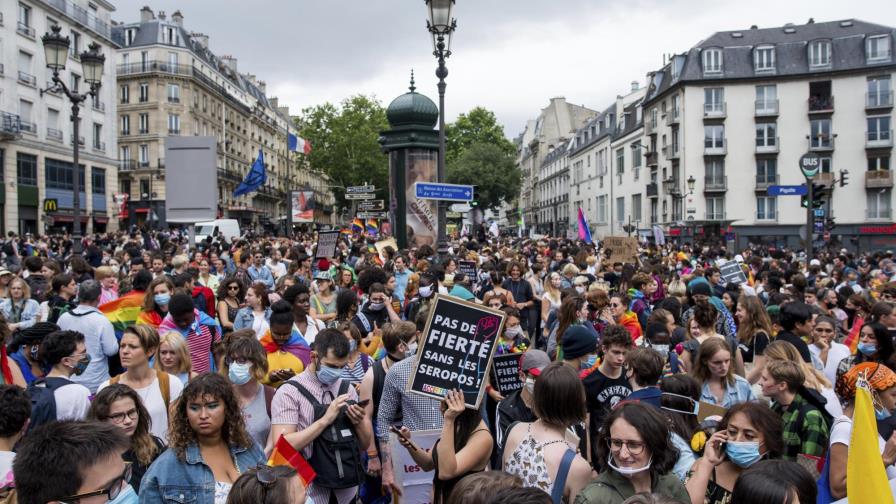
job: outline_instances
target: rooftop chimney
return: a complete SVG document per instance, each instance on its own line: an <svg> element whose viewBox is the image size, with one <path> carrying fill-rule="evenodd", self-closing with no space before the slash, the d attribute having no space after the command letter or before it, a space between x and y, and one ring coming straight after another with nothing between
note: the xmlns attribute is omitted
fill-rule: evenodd
<svg viewBox="0 0 896 504"><path fill-rule="evenodd" d="M259 80L257 83L257 87L258 87L262 94L266 94L266 82L264 81ZM273 107L276 108L276 106Z"/></svg>
<svg viewBox="0 0 896 504"><path fill-rule="evenodd" d="M140 11L141 24L142 23L148 22L156 19L152 10L149 6L144 6Z"/></svg>
<svg viewBox="0 0 896 504"><path fill-rule="evenodd" d="M278 107L278 98L276 97L270 97L269 100L271 107L276 110Z"/></svg>
<svg viewBox="0 0 896 504"><path fill-rule="evenodd" d="M159 12L158 10L158 16L159 20L164 21L167 19L165 12L160 10Z"/></svg>
<svg viewBox="0 0 896 504"><path fill-rule="evenodd" d="M235 57L228 55L224 55L220 57L221 62L234 73L237 73L237 60Z"/></svg>
<svg viewBox="0 0 896 504"><path fill-rule="evenodd" d="M172 22L178 26L183 28L183 16L180 10L177 10L172 14L171 18Z"/></svg>
<svg viewBox="0 0 896 504"><path fill-rule="evenodd" d="M639 85L638 81L634 80L632 81L631 82L631 91L634 92L638 91L639 89Z"/></svg>
<svg viewBox="0 0 896 504"><path fill-rule="evenodd" d="M199 43L203 48L208 49L209 40L209 36L205 34L197 32L192 32L191 37Z"/></svg>

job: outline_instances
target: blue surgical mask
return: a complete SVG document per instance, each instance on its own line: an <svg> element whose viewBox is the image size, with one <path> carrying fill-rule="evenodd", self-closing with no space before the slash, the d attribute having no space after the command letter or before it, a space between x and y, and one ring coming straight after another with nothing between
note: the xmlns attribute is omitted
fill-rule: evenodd
<svg viewBox="0 0 896 504"><path fill-rule="evenodd" d="M229 365L228 375L229 380L235 385L243 385L249 382L251 378L251 363L240 363L234 362Z"/></svg>
<svg viewBox="0 0 896 504"><path fill-rule="evenodd" d="M747 468L762 458L759 449L759 442L752 441L740 442L728 441L726 444L726 454L731 461L742 468Z"/></svg>
<svg viewBox="0 0 896 504"><path fill-rule="evenodd" d="M857 346L858 351L862 353L863 355L868 356L875 354L877 351L877 343L868 343L860 342Z"/></svg>
<svg viewBox="0 0 896 504"><path fill-rule="evenodd" d="M587 359L581 363L581 369L588 369L592 368L595 364L597 359L597 355L595 354L591 354L593 355L589 355Z"/></svg>
<svg viewBox="0 0 896 504"><path fill-rule="evenodd" d="M877 420L885 420L891 416L892 416L892 414L889 410L885 409L881 409L879 410L875 408L875 416Z"/></svg>
<svg viewBox="0 0 896 504"><path fill-rule="evenodd" d="M337 381L340 377L342 373L342 368L334 368L327 366L321 364L323 363L319 363L317 373L317 377L321 383L328 386L332 384Z"/></svg>
<svg viewBox="0 0 896 504"><path fill-rule="evenodd" d="M137 504L139 501L138 495L133 488L129 484L124 488L122 489L115 499L108 501L108 504Z"/></svg>
<svg viewBox="0 0 896 504"><path fill-rule="evenodd" d="M170 303L171 295L169 294L157 294L152 298L156 304L160 306L166 306Z"/></svg>

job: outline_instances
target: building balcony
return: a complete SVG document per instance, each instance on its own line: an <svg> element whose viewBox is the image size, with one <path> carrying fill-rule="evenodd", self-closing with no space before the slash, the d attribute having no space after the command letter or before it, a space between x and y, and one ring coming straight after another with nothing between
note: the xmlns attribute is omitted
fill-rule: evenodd
<svg viewBox="0 0 896 504"><path fill-rule="evenodd" d="M727 154L727 142L724 138L720 141L712 141L704 144L704 155L710 156L715 155L723 155Z"/></svg>
<svg viewBox="0 0 896 504"><path fill-rule="evenodd" d="M101 141L95 141L92 146L93 150L98 151L105 152L106 150L106 143Z"/></svg>
<svg viewBox="0 0 896 504"><path fill-rule="evenodd" d="M20 130L25 133L36 135L37 133L37 124L27 121L21 120L20 123Z"/></svg>
<svg viewBox="0 0 896 504"><path fill-rule="evenodd" d="M755 217L756 221L771 222L776 222L778 219L778 211L765 211L763 212L756 212Z"/></svg>
<svg viewBox="0 0 896 504"><path fill-rule="evenodd" d="M727 176L706 176L704 179L704 192L723 192L727 191Z"/></svg>
<svg viewBox="0 0 896 504"><path fill-rule="evenodd" d="M865 106L866 110L888 109L893 107L893 90L880 90L878 91L866 93Z"/></svg>
<svg viewBox="0 0 896 504"><path fill-rule="evenodd" d="M59 142L63 142L64 140L62 131L57 129L48 127L46 133L46 139Z"/></svg>
<svg viewBox="0 0 896 504"><path fill-rule="evenodd" d="M170 103L179 104L180 102L180 98L178 97L168 96L168 102Z"/></svg>
<svg viewBox="0 0 896 504"><path fill-rule="evenodd" d="M105 103L101 101L97 100L91 100L91 105L94 111L105 112Z"/></svg>
<svg viewBox="0 0 896 504"><path fill-rule="evenodd" d="M877 131L867 131L865 137L865 147L870 149L877 148L889 148L893 146L893 130L879 130Z"/></svg>
<svg viewBox="0 0 896 504"><path fill-rule="evenodd" d="M671 109L667 112L665 121L666 125L670 126L675 124L679 124L680 120L680 110L676 109Z"/></svg>
<svg viewBox="0 0 896 504"><path fill-rule="evenodd" d="M893 218L893 214L892 209L888 208L883 209L866 209L865 214L867 220L880 220L891 221Z"/></svg>
<svg viewBox="0 0 896 504"><path fill-rule="evenodd" d="M707 119L725 118L727 114L726 107L726 102L722 102L718 103L704 103L704 118Z"/></svg>
<svg viewBox="0 0 896 504"><path fill-rule="evenodd" d="M645 153L647 167L648 166L656 167L658 164L658 153L655 151L649 151Z"/></svg>
<svg viewBox="0 0 896 504"><path fill-rule="evenodd" d="M85 145L85 139L82 135L77 137L78 145L82 147ZM75 138L73 135L70 140L70 145L75 145Z"/></svg>
<svg viewBox="0 0 896 504"><path fill-rule="evenodd" d="M713 212L709 211L705 211L705 220L713 220L718 221L725 220L725 211L717 211Z"/></svg>
<svg viewBox="0 0 896 504"><path fill-rule="evenodd" d="M779 146L780 142L779 137L774 137L772 138L757 138L756 142L755 151L758 154L779 153Z"/></svg>
<svg viewBox="0 0 896 504"><path fill-rule="evenodd" d="M672 145L668 145L662 148L663 153L666 158L670 160L676 159L680 159L680 150L676 148L674 150Z"/></svg>
<svg viewBox="0 0 896 504"><path fill-rule="evenodd" d="M834 96L829 96L818 95L812 96L808 99L808 108L809 114L822 114L833 113L834 109Z"/></svg>
<svg viewBox="0 0 896 504"><path fill-rule="evenodd" d="M147 128L142 128L138 130L138 134L142 135L146 135L149 134L149 129Z"/></svg>
<svg viewBox="0 0 896 504"><path fill-rule="evenodd" d="M776 99L772 100L755 100L755 117L762 117L777 116L779 113L779 100Z"/></svg>
<svg viewBox="0 0 896 504"><path fill-rule="evenodd" d="M779 183L779 178L777 174L772 175L756 175L756 185L755 187L757 191L766 192L769 186L776 185Z"/></svg>
<svg viewBox="0 0 896 504"><path fill-rule="evenodd" d="M116 65L116 75L118 76L157 72L176 75L184 75L188 76L193 74L193 67L190 65L183 65L173 64L166 61L148 61L142 62Z"/></svg>
<svg viewBox="0 0 896 504"><path fill-rule="evenodd" d="M181 134L181 130L178 128L169 128L168 130L168 134L171 135L179 135Z"/></svg>
<svg viewBox="0 0 896 504"><path fill-rule="evenodd" d="M36 86L36 77L26 72L18 71L18 82L31 86Z"/></svg>
<svg viewBox="0 0 896 504"><path fill-rule="evenodd" d="M18 136L21 132L21 123L19 115L6 112L0 112L0 139L10 139Z"/></svg>
<svg viewBox="0 0 896 504"><path fill-rule="evenodd" d="M648 135L656 134L657 132L657 125L655 122L648 120L647 119L644 123L645 134Z"/></svg>
<svg viewBox="0 0 896 504"><path fill-rule="evenodd" d="M828 135L829 136L820 135L813 138L809 138L809 150L815 152L824 152L833 151L835 147L835 137Z"/></svg>
<svg viewBox="0 0 896 504"><path fill-rule="evenodd" d="M129 129L125 129L120 131L120 135L118 136L128 136L130 135L130 131Z"/></svg>
<svg viewBox="0 0 896 504"><path fill-rule="evenodd" d="M137 160L126 159L128 160L119 160L119 171L132 171L137 169Z"/></svg>
<svg viewBox="0 0 896 504"><path fill-rule="evenodd" d="M658 185L655 181L646 185L646 194L647 198L658 198Z"/></svg>
<svg viewBox="0 0 896 504"><path fill-rule="evenodd" d="M17 26L17 33L23 35L32 39L35 39L35 29L32 27L18 21Z"/></svg>
<svg viewBox="0 0 896 504"><path fill-rule="evenodd" d="M893 179L893 172L889 170L870 170L865 172L865 187L868 189L887 188L891 188L894 186Z"/></svg>

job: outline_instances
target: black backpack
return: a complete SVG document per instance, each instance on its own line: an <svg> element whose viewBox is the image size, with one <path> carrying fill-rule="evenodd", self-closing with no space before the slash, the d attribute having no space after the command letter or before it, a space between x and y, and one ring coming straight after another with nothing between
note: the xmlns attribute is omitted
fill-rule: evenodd
<svg viewBox="0 0 896 504"><path fill-rule="evenodd" d="M37 379L28 386L27 391L30 397L32 408L28 432L41 425L57 420L56 402L54 394L55 390L67 385L75 383L65 378L55 377Z"/></svg>
<svg viewBox="0 0 896 504"><path fill-rule="evenodd" d="M331 489L345 489L360 485L364 480L365 474L360 457L355 428L345 413L341 412L333 423L325 428L319 436L312 441L313 454L308 461L317 474L314 482L315 486ZM321 419L326 413L329 403L323 405L305 387L293 380L284 382L295 387L312 405L314 413L314 421ZM337 395L342 395L348 392L350 384L347 380L341 380Z"/></svg>

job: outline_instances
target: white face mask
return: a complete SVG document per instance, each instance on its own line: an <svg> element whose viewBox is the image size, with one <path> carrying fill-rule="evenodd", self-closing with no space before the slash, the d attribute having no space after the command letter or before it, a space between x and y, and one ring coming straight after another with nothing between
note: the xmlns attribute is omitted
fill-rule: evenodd
<svg viewBox="0 0 896 504"><path fill-rule="evenodd" d="M530 395L534 395L534 393L535 379L531 378L527 378L525 381L525 387L526 389Z"/></svg>
<svg viewBox="0 0 896 504"><path fill-rule="evenodd" d="M616 466L614 463L612 453L608 457L608 466L623 476L629 478L636 474L649 470L652 463L652 455L645 466L639 468L623 467Z"/></svg>
<svg viewBox="0 0 896 504"><path fill-rule="evenodd" d="M423 298L428 298L432 296L433 292L433 288L432 284L427 286L421 286L419 289L419 295Z"/></svg>

